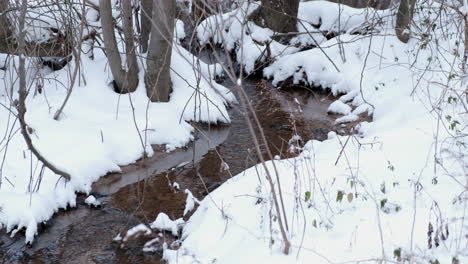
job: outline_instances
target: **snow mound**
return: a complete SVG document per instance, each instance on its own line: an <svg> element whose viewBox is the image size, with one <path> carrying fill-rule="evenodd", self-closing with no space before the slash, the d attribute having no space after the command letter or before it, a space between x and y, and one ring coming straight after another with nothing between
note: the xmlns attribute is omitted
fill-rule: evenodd
<svg viewBox="0 0 468 264"><path fill-rule="evenodd" d="M101 202L96 199L93 195L91 195L87 197L84 202L90 206L92 206L97 207L101 205Z"/></svg>
<svg viewBox="0 0 468 264"><path fill-rule="evenodd" d="M187 195L185 208L183 214L184 217L185 215L193 210L195 206L195 204L199 204L200 202L200 200L199 202L187 188L185 191L185 192Z"/></svg>
<svg viewBox="0 0 468 264"><path fill-rule="evenodd" d="M139 236L140 234L149 235L152 233L151 229L147 227L147 226L143 224L139 224L139 225L133 227L127 231L126 235L123 239L124 242L133 237ZM118 236L114 238L114 241L120 241L119 238L119 234Z"/></svg>
<svg viewBox="0 0 468 264"><path fill-rule="evenodd" d="M353 122L358 120L360 118L356 115L354 114L350 114L339 118L334 121L339 124Z"/></svg>
<svg viewBox="0 0 468 264"><path fill-rule="evenodd" d="M348 105L339 100L338 100L334 102L328 107L328 108L327 112L329 113L346 115L350 113L351 113L352 108Z"/></svg>
<svg viewBox="0 0 468 264"><path fill-rule="evenodd" d="M175 220L171 220L167 214L160 212L162 213L159 213L156 219L150 226L153 229L163 230L170 231L175 236L177 236L181 225L182 225L186 222L181 218Z"/></svg>

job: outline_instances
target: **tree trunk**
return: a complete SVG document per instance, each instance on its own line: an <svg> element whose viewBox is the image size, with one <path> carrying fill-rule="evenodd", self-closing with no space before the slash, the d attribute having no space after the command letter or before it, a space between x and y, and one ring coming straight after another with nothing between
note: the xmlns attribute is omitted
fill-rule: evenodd
<svg viewBox="0 0 468 264"><path fill-rule="evenodd" d="M116 87L116 91L122 93L135 91L138 83L138 78L137 74L138 70L132 70L131 73L137 76L132 76L128 73L122 68L122 63L115 36L114 29L114 23L112 15L112 11L111 0L100 0L100 6L99 4L101 18L102 30L105 48L111 71L114 78L114 83ZM126 61L128 62L132 60L131 59ZM129 67L129 73L131 68Z"/></svg>
<svg viewBox="0 0 468 264"><path fill-rule="evenodd" d="M467 70L468 52L468 15L465 14L463 17L464 23L464 51L462 65L463 74L467 75ZM467 95L468 97L468 94Z"/></svg>
<svg viewBox="0 0 468 264"><path fill-rule="evenodd" d="M148 48L149 36L151 31L152 25L151 26L152 19L151 21L153 6L153 0L141 0L141 12L140 14L141 26L140 45L143 53L147 52Z"/></svg>
<svg viewBox="0 0 468 264"><path fill-rule="evenodd" d="M148 49L147 62L147 69L145 75L145 82L147 94L152 102L167 102L172 89L172 84L170 76L170 69L174 26L175 10L175 0L153 0L152 24L151 35Z"/></svg>
<svg viewBox="0 0 468 264"><path fill-rule="evenodd" d="M136 54L136 48L134 40L133 14L132 10L131 1L122 1L122 10L123 28L125 47L126 53L127 67L128 83L134 85L135 89L138 84L138 71L139 71Z"/></svg>
<svg viewBox="0 0 468 264"><path fill-rule="evenodd" d="M192 14L193 22L194 20L196 25L197 25L204 19L211 15L216 11L218 11L219 1L217 0L192 0Z"/></svg>
<svg viewBox="0 0 468 264"><path fill-rule="evenodd" d="M271 29L276 32L284 33L293 32L297 32L297 17L299 2L299 0L262 0L261 3L260 17L264 22L262 26L267 27Z"/></svg>
<svg viewBox="0 0 468 264"><path fill-rule="evenodd" d="M4 51L9 50L9 49L14 41L14 38L10 21L8 17L9 12L8 11L9 1L7 0L0 0L0 52Z"/></svg>
<svg viewBox="0 0 468 264"><path fill-rule="evenodd" d="M382 10L390 8L393 1L394 0L328 0L328 1L337 3L345 5L356 8L362 8L371 7L380 10Z"/></svg>
<svg viewBox="0 0 468 264"><path fill-rule="evenodd" d="M399 7L399 9L397 15L396 24L395 31L396 29L396 34L400 41L407 43L409 40L411 31L410 30L410 23L411 23L414 11L415 3L416 5L416 0L401 0Z"/></svg>

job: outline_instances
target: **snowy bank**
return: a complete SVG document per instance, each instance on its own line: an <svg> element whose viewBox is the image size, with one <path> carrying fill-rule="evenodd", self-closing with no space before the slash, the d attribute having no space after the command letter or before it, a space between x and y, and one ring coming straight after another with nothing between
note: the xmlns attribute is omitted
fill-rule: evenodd
<svg viewBox="0 0 468 264"><path fill-rule="evenodd" d="M165 250L164 257L171 263L368 263L397 262L428 263L468 263L466 211L468 198L466 190L468 158L466 128L468 118L458 95L466 91L466 85L461 82L453 65L459 65L463 51L458 38L446 37L447 32L456 32L453 13L443 14L425 12L427 7L438 11L439 5L416 7L415 23L430 28L431 37L437 41L411 39L408 44L401 43L394 35L394 17L386 17L377 28L381 34L365 35L344 34L321 44L322 49L312 49L280 57L264 71L265 76L272 78L274 85L291 78L293 82L330 90L333 94L342 95L329 111L344 113L343 123L352 120L358 115L367 112L373 115L373 122L356 125L357 135L342 137L330 132L328 141L308 141L301 156L292 159L267 162L267 168L273 173L273 162L277 169L283 192L292 251L288 256L281 253L283 245L277 220L281 215L273 205L264 167L258 165L232 178L205 198L184 228L182 247L177 250ZM328 10L331 4L323 2L316 7Z"/></svg>
<svg viewBox="0 0 468 264"><path fill-rule="evenodd" d="M202 63L194 63L197 59L179 45L174 45L172 59L172 70L171 75L173 86L170 103L150 103L146 94L142 80L135 93L120 95L115 93L111 85L112 77L108 69L106 56L100 51L95 51L93 61L83 54L80 77L59 121L54 121L53 116L65 98L69 81L69 71L73 72L74 60L60 71L49 73L37 67L32 61L28 65L29 86L33 87L27 100L26 122L31 129L31 136L36 147L44 156L54 164L72 175L71 181L67 182L43 167L28 150L23 138L19 132L14 109L10 113L10 84L12 84L16 98L17 83L7 70L1 73L5 83L0 90L0 130L3 134L0 143L0 155L3 159L0 169L0 229L4 228L13 235L20 230L26 227L26 242L32 242L37 232L37 224L49 220L58 209L75 206L76 192L90 193L91 184L106 173L119 171L121 166L135 162L146 151L149 155L153 154L152 144L165 144L167 152L183 146L193 139L193 128L187 121L218 123L230 123L226 106L235 101L234 95L226 88L212 81L219 72L215 72L216 67ZM41 86L41 93L34 89ZM16 58L10 57L11 64ZM143 80L143 70L139 79Z"/></svg>
<svg viewBox="0 0 468 264"><path fill-rule="evenodd" d="M267 60L275 60L285 55L296 53L300 49L294 46L302 47L311 45L317 46L326 41L327 34L355 33L365 30L367 26L381 20L390 14L390 11L377 11L371 8L358 9L325 1L311 1L299 3L298 22L297 27L299 34L290 40L290 45L284 45L273 39L276 33L269 29L261 27L249 20L249 16L260 7L260 2L241 1L239 7L228 13L212 15L200 23L196 29L197 37L200 44L204 45L209 44L223 46L226 50L236 52L236 62L244 66L244 70L248 73L255 71L256 64L263 63Z"/></svg>

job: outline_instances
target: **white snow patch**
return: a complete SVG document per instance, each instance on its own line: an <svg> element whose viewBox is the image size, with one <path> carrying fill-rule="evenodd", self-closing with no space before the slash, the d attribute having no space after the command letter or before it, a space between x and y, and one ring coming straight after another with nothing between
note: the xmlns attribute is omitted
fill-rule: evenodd
<svg viewBox="0 0 468 264"><path fill-rule="evenodd" d="M113 240L114 241L121 241L123 239L120 233L118 234L116 234L118 235L114 237Z"/></svg>
<svg viewBox="0 0 468 264"><path fill-rule="evenodd" d="M186 36L185 30L184 27L184 22L178 19L176 19L175 22L175 26L174 35L178 42L180 43L180 40L183 40Z"/></svg>
<svg viewBox="0 0 468 264"><path fill-rule="evenodd" d="M140 225L135 226L128 230L124 238L123 239L124 242L128 240L129 238L133 237L138 236L141 234L149 235L153 232L147 226L143 224L138 224Z"/></svg>
<svg viewBox="0 0 468 264"><path fill-rule="evenodd" d="M284 45L272 39L273 33L270 29L258 27L255 23L247 20L248 16L259 7L260 3L254 2L246 1L240 4L239 8L227 13L213 15L207 18L198 25L196 29L198 41L203 45L210 43L217 45L222 45L225 49L236 52L236 59L239 64L243 65L246 72L249 73L254 72L256 63L260 62L264 62L267 57L268 51L273 59L286 54L292 54L299 50L294 47Z"/></svg>
<svg viewBox="0 0 468 264"><path fill-rule="evenodd" d="M181 226L186 222L181 218L175 220L171 220L166 214L161 212L162 213L159 213L156 219L150 226L153 229L163 230L172 232L173 235L178 235L178 231Z"/></svg>
<svg viewBox="0 0 468 264"><path fill-rule="evenodd" d="M339 100L338 100L334 102L328 107L328 108L327 112L329 113L346 115L350 113L351 113L352 108L348 105Z"/></svg>
<svg viewBox="0 0 468 264"><path fill-rule="evenodd" d="M348 114L348 115L341 117L335 120L336 123L340 124L344 123L348 123L356 121L359 119L359 116L358 116L354 114Z"/></svg>
<svg viewBox="0 0 468 264"><path fill-rule="evenodd" d="M191 190L186 189L185 192L187 195L185 208L183 214L183 216L190 212L194 209L196 203L199 204L200 202L200 201L196 199L190 191Z"/></svg>
<svg viewBox="0 0 468 264"><path fill-rule="evenodd" d="M85 203L89 205L90 206L92 206L97 207L101 205L101 202L96 199L93 195L88 196L85 200Z"/></svg>

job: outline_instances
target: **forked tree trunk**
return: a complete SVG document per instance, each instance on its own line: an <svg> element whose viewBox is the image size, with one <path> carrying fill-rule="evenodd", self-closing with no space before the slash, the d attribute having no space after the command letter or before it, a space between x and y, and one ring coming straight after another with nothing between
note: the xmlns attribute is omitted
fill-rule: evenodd
<svg viewBox="0 0 468 264"><path fill-rule="evenodd" d="M114 30L114 23L112 15L112 11L111 0L100 0L100 6L99 4L101 18L102 30L105 48L111 71L114 78L115 85L118 92L122 93L135 91L138 84L138 69L133 68L136 64L136 56L134 65L129 63L133 63L131 58L135 55L135 48L131 46L133 40L129 41L126 36L126 52L129 58L127 61L128 71L125 71L122 67L122 62L118 48ZM128 20L124 18L124 25L127 29L123 31L128 32L130 26ZM133 37L133 29L131 28L131 32Z"/></svg>
<svg viewBox="0 0 468 264"><path fill-rule="evenodd" d="M276 32L286 33L289 32L297 32L297 17L299 2L299 0L261 0L260 18L264 21L264 26L269 28Z"/></svg>
<svg viewBox="0 0 468 264"><path fill-rule="evenodd" d="M175 0L153 0L152 26L150 40L148 48L147 63L147 69L145 75L145 82L147 94L152 102L165 102L169 101L169 96L172 90L172 84L170 76L170 70L174 24L175 12Z"/></svg>
<svg viewBox="0 0 468 264"><path fill-rule="evenodd" d="M415 3L416 5L416 0L401 0L399 7L398 14L397 12L396 26L395 28L396 34L399 40L405 43L407 43L409 40L411 33L410 28L410 24L412 20L414 11Z"/></svg>

